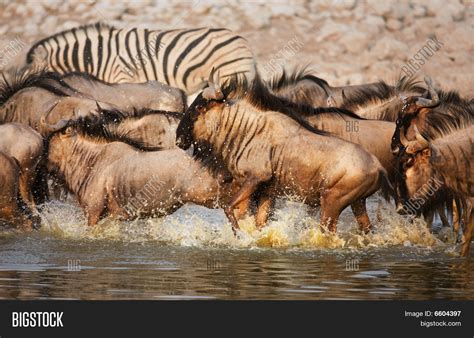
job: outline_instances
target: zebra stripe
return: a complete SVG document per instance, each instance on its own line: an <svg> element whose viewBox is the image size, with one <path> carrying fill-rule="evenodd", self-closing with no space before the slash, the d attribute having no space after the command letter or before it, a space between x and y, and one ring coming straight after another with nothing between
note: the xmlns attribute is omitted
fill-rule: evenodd
<svg viewBox="0 0 474 338"><path fill-rule="evenodd" d="M236 74L241 74L251 81L256 71L254 57L246 40L224 28L199 28L162 31L136 28L120 29L99 23L80 27L61 32L37 42L27 53L27 63L34 66L38 65L59 73L78 72L90 73L101 80L112 83L121 83L125 82L138 83L154 80L179 88L188 94L194 93L206 85L210 73L213 68L221 78Z"/></svg>

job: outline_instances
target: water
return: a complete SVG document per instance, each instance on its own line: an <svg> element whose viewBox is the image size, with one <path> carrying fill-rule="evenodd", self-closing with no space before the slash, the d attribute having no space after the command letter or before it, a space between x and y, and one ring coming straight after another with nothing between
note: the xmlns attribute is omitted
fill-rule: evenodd
<svg viewBox="0 0 474 338"><path fill-rule="evenodd" d="M92 228L87 227L81 209L70 204L51 202L42 211L44 226L41 231L25 234L18 234L6 230L0 233L0 299L270 299L474 299L474 265L471 259L458 259L452 235L446 229L437 235L431 234L422 222L411 224L394 212L392 207L377 199L372 199L369 205L370 216L375 225L375 234L359 235L352 215L346 210L341 217L337 236L324 234L316 230L318 222L306 208L296 203L282 203L268 227L261 231L256 230L251 217L241 221L241 231L238 238L234 238L222 210L211 210L196 206L185 206L174 214L164 218L122 222L107 220Z"/></svg>

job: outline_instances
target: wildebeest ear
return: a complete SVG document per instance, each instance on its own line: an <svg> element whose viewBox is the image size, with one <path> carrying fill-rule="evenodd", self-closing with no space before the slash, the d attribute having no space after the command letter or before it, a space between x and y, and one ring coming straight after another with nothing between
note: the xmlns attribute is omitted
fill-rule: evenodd
<svg viewBox="0 0 474 338"><path fill-rule="evenodd" d="M208 85L203 91L202 96L207 100L222 100L224 97L220 86L219 75L217 74L216 73L214 68L213 67L209 76Z"/></svg>
<svg viewBox="0 0 474 338"><path fill-rule="evenodd" d="M429 148L430 148L430 163L433 164L441 164L443 160L441 155L439 151L435 147L431 145Z"/></svg>

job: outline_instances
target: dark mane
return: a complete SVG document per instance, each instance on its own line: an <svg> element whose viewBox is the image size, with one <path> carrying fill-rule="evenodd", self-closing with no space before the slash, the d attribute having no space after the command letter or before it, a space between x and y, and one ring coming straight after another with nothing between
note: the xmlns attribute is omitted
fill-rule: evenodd
<svg viewBox="0 0 474 338"><path fill-rule="evenodd" d="M344 96L343 107L349 107L362 106L376 100L384 100L390 98L396 94L395 89L391 86L387 85L384 81L378 81L373 87L361 88L352 92L349 96Z"/></svg>
<svg viewBox="0 0 474 338"><path fill-rule="evenodd" d="M347 95L343 95L343 101L341 107L348 110L355 111L363 107L368 107L372 105L379 106L394 101L398 104L381 112L381 115L376 118L380 120L395 121L403 105L403 104L399 96L404 93L417 93L422 94L426 92L425 88L421 87L416 79L403 76L397 82L394 86L388 85L386 82L382 81L375 83L371 86L354 90Z"/></svg>
<svg viewBox="0 0 474 338"><path fill-rule="evenodd" d="M141 142L129 138L127 134L123 132L119 132L115 129L108 128L108 125L112 123L117 123L124 120L124 116L117 111L108 111L106 114L82 116L74 120L70 120L68 123L62 130L69 127L73 127L76 132L81 135L97 142L103 142L107 143L114 142L122 142L142 151L152 151L161 150L161 148L156 147L152 147Z"/></svg>
<svg viewBox="0 0 474 338"><path fill-rule="evenodd" d="M80 30L80 29L95 28L99 30L102 28L114 28L114 27L107 24L100 22L96 22L98 23L90 24L82 25L82 26L63 31L57 33L40 40L33 45L29 50L26 57L26 63L30 65L33 61L34 53L37 47L43 45L45 42L63 35L66 32Z"/></svg>
<svg viewBox="0 0 474 338"><path fill-rule="evenodd" d="M174 112L162 110L156 110L148 108L142 108L138 109L134 108L132 111L128 111L124 112L117 109L107 109L99 108L99 113L103 115L109 115L117 117L121 116L121 120L117 120L117 122L121 122L125 119L139 119L145 116L150 115L164 115L176 119L182 119L182 113L178 112Z"/></svg>
<svg viewBox="0 0 474 338"><path fill-rule="evenodd" d="M457 130L466 128L474 123L474 107L471 103L470 100L461 98L458 92L454 91L438 91L439 100L440 100L439 104L428 113L427 113L425 122L427 126L422 134L429 140L431 140L445 136ZM410 115L405 118L410 120Z"/></svg>
<svg viewBox="0 0 474 338"><path fill-rule="evenodd" d="M25 88L34 86L38 86L44 78L48 73L48 72L44 70L32 71L28 69L24 69L20 71L14 68L9 74L8 79L3 72L1 73L2 79L0 83L0 105L4 104L16 93ZM58 95L63 96L60 92Z"/></svg>
<svg viewBox="0 0 474 338"><path fill-rule="evenodd" d="M284 68L281 75L276 75L267 83L272 91L278 91L282 89L296 84L301 81L306 80L312 81L325 90L325 87L329 85L326 80L317 77L312 74L311 70L306 67L301 67L288 74Z"/></svg>
<svg viewBox="0 0 474 338"><path fill-rule="evenodd" d="M304 109L313 110L314 108L307 106L301 106L279 97L271 93L265 84L261 80L257 72L253 81L249 84L245 78L241 78L233 77L225 83L222 89L225 98L238 99L244 99L258 109L264 111L274 111L279 112L289 117L295 121L305 129L319 135L329 135L329 133L315 128L311 125L303 118L303 114L297 109L298 107L303 111Z"/></svg>

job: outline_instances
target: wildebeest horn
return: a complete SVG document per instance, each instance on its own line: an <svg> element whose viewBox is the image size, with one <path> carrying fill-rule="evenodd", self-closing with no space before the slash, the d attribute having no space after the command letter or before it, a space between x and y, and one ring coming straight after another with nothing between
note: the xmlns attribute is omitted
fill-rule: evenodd
<svg viewBox="0 0 474 338"><path fill-rule="evenodd" d="M432 107L436 106L439 102L439 97L433 86L432 80L430 77L426 76L424 80L427 85L428 91L431 97L431 99L427 99L422 97L418 97L415 102L415 103L418 108L428 107Z"/></svg>
<svg viewBox="0 0 474 338"><path fill-rule="evenodd" d="M58 101L49 108L47 112L44 113L40 120L40 125L42 130L49 133L54 132L61 129L65 127L69 121L69 120L62 119L55 124L54 125L50 125L46 123L46 119L49 115L59 103L59 101Z"/></svg>
<svg viewBox="0 0 474 338"><path fill-rule="evenodd" d="M416 140L408 142L406 148L406 153L411 154L417 153L418 152L428 147L429 146L429 142L422 136L415 124L414 128Z"/></svg>
<svg viewBox="0 0 474 338"><path fill-rule="evenodd" d="M335 99L334 98L332 94L330 94L327 98L327 106L330 107L335 107L336 105Z"/></svg>
<svg viewBox="0 0 474 338"><path fill-rule="evenodd" d="M96 107L97 105L98 112L102 111L102 107L99 105L98 101L94 101L96 102Z"/></svg>
<svg viewBox="0 0 474 338"><path fill-rule="evenodd" d="M406 139L404 127L403 126L400 130L399 136L400 142L405 148L408 144L410 142Z"/></svg>
<svg viewBox="0 0 474 338"><path fill-rule="evenodd" d="M214 67L211 71L208 82L208 87L207 87L203 90L202 97L206 99L207 100L221 100L225 97L224 96L221 90L219 82L219 77L216 73Z"/></svg>
<svg viewBox="0 0 474 338"><path fill-rule="evenodd" d="M424 148L428 146L429 146L429 141L424 138L419 131L416 125L415 124L414 128L416 140L420 143L420 145Z"/></svg>

